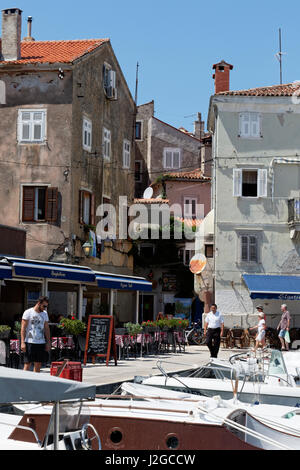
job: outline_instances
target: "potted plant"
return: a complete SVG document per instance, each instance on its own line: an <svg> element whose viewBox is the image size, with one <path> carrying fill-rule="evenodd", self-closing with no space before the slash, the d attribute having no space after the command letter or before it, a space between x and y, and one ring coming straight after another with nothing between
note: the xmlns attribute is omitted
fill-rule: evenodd
<svg viewBox="0 0 300 470"><path fill-rule="evenodd" d="M156 323L159 328L159 329L164 330L168 330L169 328L168 324L168 320L166 319L160 319L156 321Z"/></svg>
<svg viewBox="0 0 300 470"><path fill-rule="evenodd" d="M67 318L62 318L60 321L59 328L61 328L65 333L70 335L77 336L82 334L85 333L86 327L85 323L78 319L76 319L73 315L71 319Z"/></svg>
<svg viewBox="0 0 300 470"><path fill-rule="evenodd" d="M142 327L145 333L149 333L157 331L158 327L157 328L157 323L154 321L147 320L149 321L145 322L142 322Z"/></svg>
<svg viewBox="0 0 300 470"><path fill-rule="evenodd" d="M8 339L10 335L11 327L7 325L0 325L0 339Z"/></svg>
<svg viewBox="0 0 300 470"><path fill-rule="evenodd" d="M137 323L138 324L136 324L129 322L124 325L125 326L127 330L129 335L133 336L138 334L142 332L143 330L142 326Z"/></svg>

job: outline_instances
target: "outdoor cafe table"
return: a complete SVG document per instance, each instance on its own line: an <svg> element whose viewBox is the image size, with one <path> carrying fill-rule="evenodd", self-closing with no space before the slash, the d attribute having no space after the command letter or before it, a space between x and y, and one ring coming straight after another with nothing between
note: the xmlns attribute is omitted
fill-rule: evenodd
<svg viewBox="0 0 300 470"><path fill-rule="evenodd" d="M142 358L142 351L144 346L146 345L148 352L148 344L152 343L153 342L153 338L151 334L143 333L139 333L141 334L133 335L115 335L115 340L116 344L119 348L119 360L121 356L121 351L124 347L127 348L130 346L135 346L136 344L140 344L141 346L140 355Z"/></svg>
<svg viewBox="0 0 300 470"><path fill-rule="evenodd" d="M133 346L133 347L137 344L141 344L140 353L141 358L143 354L143 347L146 346L146 354L149 352L148 345L155 343L159 344L158 345L158 350L162 344L168 345L168 331L156 331L152 334L148 333L142 333L135 335L131 335L127 334L123 335L115 335L115 340L116 344L119 348L119 360L121 356L121 350L126 347L128 352L128 346ZM176 344L184 344L184 331L172 331L172 345L176 353Z"/></svg>

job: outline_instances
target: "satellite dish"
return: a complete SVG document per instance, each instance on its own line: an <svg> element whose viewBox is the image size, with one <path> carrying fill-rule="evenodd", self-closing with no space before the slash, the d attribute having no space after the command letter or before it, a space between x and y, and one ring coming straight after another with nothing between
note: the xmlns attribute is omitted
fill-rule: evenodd
<svg viewBox="0 0 300 470"><path fill-rule="evenodd" d="M198 253L190 260L190 271L194 274L199 274L205 269L207 262L207 261L206 257L202 254Z"/></svg>
<svg viewBox="0 0 300 470"><path fill-rule="evenodd" d="M143 196L144 199L148 199L152 198L153 193L153 189L150 187L149 187L144 191Z"/></svg>

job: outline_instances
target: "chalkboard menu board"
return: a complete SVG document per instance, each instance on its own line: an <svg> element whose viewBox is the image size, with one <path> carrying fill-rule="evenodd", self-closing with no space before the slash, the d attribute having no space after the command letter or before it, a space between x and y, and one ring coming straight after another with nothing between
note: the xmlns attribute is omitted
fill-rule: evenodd
<svg viewBox="0 0 300 470"><path fill-rule="evenodd" d="M108 365L110 357L113 356L115 360L115 365L117 365L117 360L115 339L114 326L114 320L112 316L89 315L85 351L84 360L84 364L86 364L88 356L92 356L93 362L95 364L95 357L98 356L102 357L106 357L106 365Z"/></svg>

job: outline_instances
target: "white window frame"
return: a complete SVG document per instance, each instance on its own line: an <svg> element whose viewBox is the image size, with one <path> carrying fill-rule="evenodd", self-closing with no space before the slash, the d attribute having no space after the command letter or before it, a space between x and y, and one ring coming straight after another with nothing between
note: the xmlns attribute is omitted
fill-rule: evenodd
<svg viewBox="0 0 300 470"><path fill-rule="evenodd" d="M180 169L181 165L181 149L177 148L164 148L163 155L163 165L164 169ZM178 154L177 153L179 154L178 159L178 165L175 165L174 162L174 154ZM167 161L168 155L166 154L170 154L171 152L171 164L169 165Z"/></svg>
<svg viewBox="0 0 300 470"><path fill-rule="evenodd" d="M241 263L254 264L258 264L259 262L259 252L260 238L258 234L257 233L241 232L239 234L239 262ZM246 259L243 259L243 239L247 239L247 254ZM255 259L251 259L251 246L255 245L255 251L256 255ZM251 243L251 238L255 239L255 244Z"/></svg>
<svg viewBox="0 0 300 470"><path fill-rule="evenodd" d="M92 121L86 117L83 117L82 139L82 141L83 149L89 152L91 152L92 148Z"/></svg>
<svg viewBox="0 0 300 470"><path fill-rule="evenodd" d="M183 209L184 217L196 217L197 215L197 198L193 197L184 197L184 205ZM193 213L193 209L192 211L193 206L193 202L195 202L195 213ZM189 210L187 212L187 208L188 206ZM188 200L188 205L187 203Z"/></svg>
<svg viewBox="0 0 300 470"><path fill-rule="evenodd" d="M38 108L34 109L29 109L23 108L18 110L18 125L17 138L19 143L44 143L46 139L47 131L47 110ZM35 138L34 134L36 125L41 126L41 131L40 138ZM28 137L24 137L24 126L28 126ZM38 113L41 113L41 119L35 119L33 115ZM29 119L25 119L25 114L29 114Z"/></svg>
<svg viewBox="0 0 300 470"><path fill-rule="evenodd" d="M250 112L241 112L239 115L239 137L247 139L258 139L262 137L262 117L261 113L254 112Z"/></svg>
<svg viewBox="0 0 300 470"><path fill-rule="evenodd" d="M233 168L233 197L253 198L267 198L268 182L268 173L267 169L255 168ZM245 196L242 194L243 182L243 171L257 171L257 196Z"/></svg>
<svg viewBox="0 0 300 470"><path fill-rule="evenodd" d="M111 131L108 129L104 127L103 128L103 157L108 160L110 160L111 156Z"/></svg>
<svg viewBox="0 0 300 470"><path fill-rule="evenodd" d="M126 169L130 169L131 161L131 144L129 140L125 139L123 141L123 168Z"/></svg>

